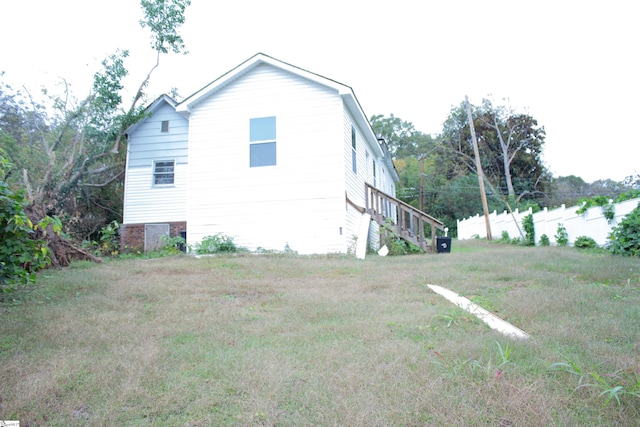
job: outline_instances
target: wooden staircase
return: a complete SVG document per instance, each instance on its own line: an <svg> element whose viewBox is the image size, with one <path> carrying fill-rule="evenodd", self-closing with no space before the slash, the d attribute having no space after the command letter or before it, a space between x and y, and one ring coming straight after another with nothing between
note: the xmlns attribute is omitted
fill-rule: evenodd
<svg viewBox="0 0 640 427"><path fill-rule="evenodd" d="M371 215L372 219L403 239L421 248L426 252L435 251L436 247L436 229L444 230L444 224L440 221L406 203L391 196L368 184L365 184L366 192L366 206L365 211ZM425 239L425 225L430 225L431 235L430 240Z"/></svg>

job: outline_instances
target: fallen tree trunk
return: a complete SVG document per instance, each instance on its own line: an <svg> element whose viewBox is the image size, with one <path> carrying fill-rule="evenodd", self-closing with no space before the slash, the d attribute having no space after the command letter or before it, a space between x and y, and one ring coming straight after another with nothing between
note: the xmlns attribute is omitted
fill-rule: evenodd
<svg viewBox="0 0 640 427"><path fill-rule="evenodd" d="M48 255L51 261L50 266L56 268L66 267L73 261L90 261L99 263L103 260L83 248L80 244L54 231L49 224L44 230L39 228L35 230L33 238L37 240L44 240L49 251ZM41 220L47 216L43 209L39 209L32 203L26 210L27 215L33 224L38 224Z"/></svg>
<svg viewBox="0 0 640 427"><path fill-rule="evenodd" d="M60 235L53 233L48 233L45 239L50 252L51 266L58 268L68 266L73 261L90 261L98 263L102 262L102 259L92 254L77 244L67 239Z"/></svg>

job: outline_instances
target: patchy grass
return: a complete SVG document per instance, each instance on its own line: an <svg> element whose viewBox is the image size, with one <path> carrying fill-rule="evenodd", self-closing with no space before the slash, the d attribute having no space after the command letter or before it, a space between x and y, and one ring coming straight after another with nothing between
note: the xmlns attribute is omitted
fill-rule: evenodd
<svg viewBox="0 0 640 427"><path fill-rule="evenodd" d="M635 425L640 417L640 265L637 260L576 251L572 248L526 248L477 241L453 241L453 253L380 258L372 255L363 261L341 256L311 257L253 255L113 261L98 265L77 265L63 271L46 271L38 278L42 288L30 293L22 305L0 307L0 419L20 419L24 425L278 425L282 426L341 425L364 426L399 425L539 426L556 425ZM442 285L476 301L529 333L533 339L518 342L505 338L428 289L426 283Z"/></svg>

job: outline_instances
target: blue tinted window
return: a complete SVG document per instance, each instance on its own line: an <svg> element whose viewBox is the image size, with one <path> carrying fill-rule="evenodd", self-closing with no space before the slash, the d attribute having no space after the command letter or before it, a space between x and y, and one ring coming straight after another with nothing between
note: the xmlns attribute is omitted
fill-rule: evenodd
<svg viewBox="0 0 640 427"><path fill-rule="evenodd" d="M260 143L250 144L250 167L271 166L276 165L276 142L270 142L268 143Z"/></svg>
<svg viewBox="0 0 640 427"><path fill-rule="evenodd" d="M276 117L265 117L263 118L258 118L250 119L250 141L253 142L257 141L261 141L276 140Z"/></svg>

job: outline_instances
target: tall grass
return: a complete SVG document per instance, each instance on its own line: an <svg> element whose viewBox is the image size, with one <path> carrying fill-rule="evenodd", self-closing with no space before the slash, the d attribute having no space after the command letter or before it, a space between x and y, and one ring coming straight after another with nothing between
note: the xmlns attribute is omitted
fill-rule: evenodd
<svg viewBox="0 0 640 427"><path fill-rule="evenodd" d="M640 398L633 394L633 381L640 377L638 348L640 325L640 266L637 260L576 251L572 248L532 248L454 241L452 254L379 258L373 255L362 261L340 256L312 257L253 255L115 261L97 265L77 264L63 271L45 271L38 280L42 287L30 294L24 305L0 307L0 419L20 419L24 425L278 425L282 426L329 425L375 426L390 425L634 425L640 417ZM529 341L511 341L424 287L426 283L442 285L468 297L532 335Z"/></svg>

